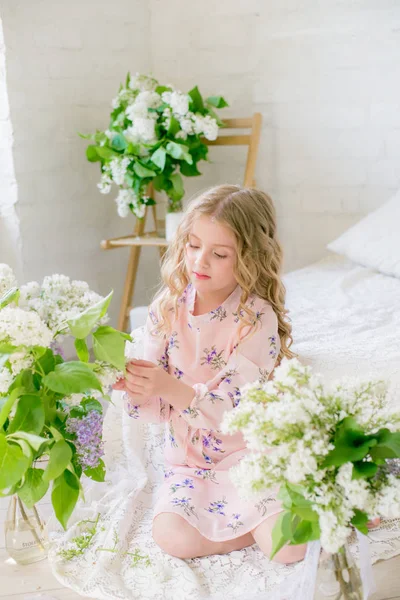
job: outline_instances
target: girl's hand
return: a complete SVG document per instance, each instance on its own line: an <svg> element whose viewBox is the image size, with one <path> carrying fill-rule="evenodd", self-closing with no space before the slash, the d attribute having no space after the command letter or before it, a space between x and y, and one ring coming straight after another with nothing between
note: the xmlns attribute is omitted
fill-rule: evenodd
<svg viewBox="0 0 400 600"><path fill-rule="evenodd" d="M128 389L133 395L144 399L156 395L166 395L174 382L174 378L169 375L163 368L149 361L135 359L127 363L126 385Z"/></svg>
<svg viewBox="0 0 400 600"><path fill-rule="evenodd" d="M126 368L127 372L125 378L120 380L113 385L113 389L127 391L137 404L143 404L150 396L160 396L177 409L182 410L187 408L190 404L195 394L193 388L174 377L164 370L164 368L146 360L137 360L135 359L128 362Z"/></svg>

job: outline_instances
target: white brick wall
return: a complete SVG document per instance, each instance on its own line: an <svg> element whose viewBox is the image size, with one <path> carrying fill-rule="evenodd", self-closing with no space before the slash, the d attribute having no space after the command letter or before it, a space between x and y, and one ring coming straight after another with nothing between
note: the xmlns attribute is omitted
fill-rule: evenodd
<svg viewBox="0 0 400 600"><path fill-rule="evenodd" d="M22 266L19 221L16 213L15 206L17 199L17 190L12 153L13 137L6 83L6 62L2 23L0 18L0 263L4 262L10 265L18 276L22 276Z"/></svg>
<svg viewBox="0 0 400 600"><path fill-rule="evenodd" d="M195 3L182 0L114 1L55 1L3 0L2 13L7 47L9 96L15 137L14 161L18 183L24 266L27 278L36 278L55 270L88 280L98 291L106 293L111 286L116 291L113 314L117 314L128 254L126 250L100 251L99 240L127 232L134 223L117 218L112 199L97 192L98 166L85 162L85 143L76 136L76 131L93 131L106 125L110 103L127 71L153 73L162 82L172 82L186 92L196 83L204 94L223 94L231 106L220 113L226 116L245 116L259 110L263 115L263 128L257 167L257 184L272 195L277 207L281 239L285 250L285 270L296 269L327 254L326 243L386 200L400 184L399 156L400 152L400 5L397 0L224 0ZM186 180L187 199L197 190L219 182L242 182L245 158L243 148L213 148L209 154L214 163L201 165L202 177ZM137 303L147 303L157 282L157 251L143 251L136 298Z"/></svg>

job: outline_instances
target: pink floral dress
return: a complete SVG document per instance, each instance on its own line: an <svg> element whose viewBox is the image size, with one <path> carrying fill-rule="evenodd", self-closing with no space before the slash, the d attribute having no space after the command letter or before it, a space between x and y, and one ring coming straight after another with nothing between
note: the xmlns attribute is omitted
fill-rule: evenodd
<svg viewBox="0 0 400 600"><path fill-rule="evenodd" d="M229 468L238 463L248 451L242 434L224 435L218 430L224 412L233 409L240 401L240 388L245 384L258 380L265 382L275 365L280 349L277 317L269 302L252 295L247 304L254 311L261 326L248 340L241 341L250 328L244 327L239 337L239 318L238 311L241 289L239 284L229 297L215 310L196 316L192 315L197 290L190 282L179 300L179 308L169 340L152 336L148 330L158 321L151 305L147 321L144 345L144 358L162 366L172 375L195 388L196 394L189 407L184 410L176 409L160 397L150 397L146 404L138 406L125 394L124 408L131 417L148 422L165 422L166 432L165 451L165 476L154 511L154 517L161 512L176 513L185 519L209 540L224 541L240 537L256 527L267 517L280 511L280 502L276 498L276 490L267 490L262 498L250 500L241 499L228 474Z"/></svg>

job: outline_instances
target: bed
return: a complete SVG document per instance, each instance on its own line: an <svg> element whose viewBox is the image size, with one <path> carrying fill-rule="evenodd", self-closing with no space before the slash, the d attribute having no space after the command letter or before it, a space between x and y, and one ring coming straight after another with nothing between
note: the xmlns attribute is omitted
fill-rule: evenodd
<svg viewBox="0 0 400 600"><path fill-rule="evenodd" d="M88 485L86 489L86 504L81 503L75 513L67 532L61 531L53 518L51 523L53 543L49 557L53 572L60 582L85 596L110 600L152 599L157 600L182 599L201 600L272 598L283 581L301 575L302 563L290 566L271 564L256 545L226 555L183 560L164 554L153 542L151 534L152 509L163 474L163 425L141 424L130 418L122 410L121 392L113 392L114 405L108 408L104 422L106 446L107 481L103 484ZM287 306L292 323L294 343L291 348L303 362L329 378L355 376L385 378L389 381L392 400L400 404L400 279L382 274L337 254L330 254L323 259L284 276L287 293ZM369 532L369 544L373 562L400 554L400 522L384 521L382 528ZM81 556L71 561L62 560L58 554L81 529L77 523L83 519L93 519L101 513L98 533L92 546ZM132 555L123 554L128 551L134 553L136 548L151 559L151 566L141 562L132 567ZM139 356L142 328L135 329L136 349ZM96 550L101 547L109 550Z"/></svg>

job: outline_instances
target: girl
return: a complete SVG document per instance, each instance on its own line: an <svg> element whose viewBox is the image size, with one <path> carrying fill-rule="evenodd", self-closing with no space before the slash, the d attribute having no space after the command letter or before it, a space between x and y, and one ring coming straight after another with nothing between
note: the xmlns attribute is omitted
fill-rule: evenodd
<svg viewBox="0 0 400 600"><path fill-rule="evenodd" d="M165 479L154 510L153 538L164 551L179 558L189 558L228 553L256 543L268 557L271 552L271 533L281 507L273 489L256 501L242 501L228 474L228 469L239 462L248 450L241 434L223 435L219 429L224 411L233 409L240 401L240 388L245 384L269 379L283 356L291 358L296 355L289 350L292 341L290 324L285 320L285 288L281 280L282 250L276 235L276 213L271 199L263 192L234 185L221 185L207 190L192 202L165 256L161 270L163 285L150 308L146 328L144 351L145 360L131 360L127 366L126 378L114 385L114 389L125 390L125 408L130 416L148 422L165 422L167 430L165 453L166 466ZM273 559L290 564L304 557L306 545L283 547ZM380 525L378 518L368 526Z"/></svg>
<svg viewBox="0 0 400 600"><path fill-rule="evenodd" d="M290 325L285 319L285 288L281 280L282 250L276 234L276 213L271 199L261 191L233 185L220 185L207 190L191 203L164 258L161 271L163 285L149 308L144 345L144 360L133 360L128 363L126 378L114 384L114 389L124 390L124 407L130 416L148 422L165 422L167 435L165 449L166 473L154 511L153 538L164 551L176 557L189 558L228 553L256 543L268 557L271 551L271 532L281 507L272 490L256 501L242 501L228 474L228 469L239 462L248 451L242 434L223 435L219 429L224 411L233 409L240 401L240 389L245 383L268 380L283 356L296 356L288 349L292 342ZM283 547L274 558L280 562L290 563L303 559L305 551L304 546Z"/></svg>

